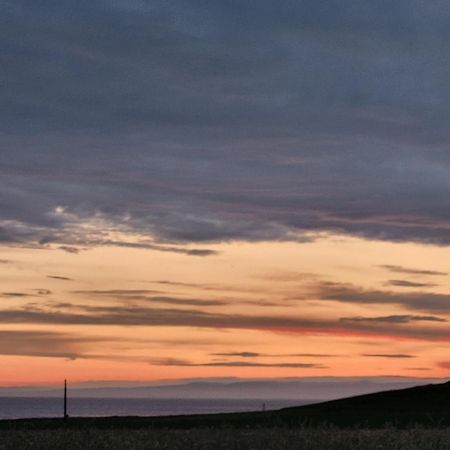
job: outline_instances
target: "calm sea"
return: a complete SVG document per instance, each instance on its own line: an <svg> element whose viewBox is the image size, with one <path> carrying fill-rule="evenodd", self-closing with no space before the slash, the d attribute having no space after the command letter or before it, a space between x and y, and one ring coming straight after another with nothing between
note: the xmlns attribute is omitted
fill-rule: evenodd
<svg viewBox="0 0 450 450"><path fill-rule="evenodd" d="M148 416L194 414L208 414L224 412L240 412L261 410L263 406L263 400L203 399L149 399L73 398L68 400L68 413L72 416ZM45 417L60 417L63 413L63 404L61 398L10 398L2 397L0 401L0 419L30 418ZM313 403L310 401L288 400L269 400L264 403L267 410Z"/></svg>

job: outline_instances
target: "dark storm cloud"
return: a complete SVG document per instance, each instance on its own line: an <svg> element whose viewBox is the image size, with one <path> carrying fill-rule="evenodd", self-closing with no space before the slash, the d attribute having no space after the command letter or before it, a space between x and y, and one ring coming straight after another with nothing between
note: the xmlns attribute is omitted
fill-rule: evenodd
<svg viewBox="0 0 450 450"><path fill-rule="evenodd" d="M156 243L180 243L240 240L309 240L311 232L328 231L387 240L449 244L450 138L447 121L450 112L449 7L446 1L425 2L420 0L377 1L355 0L320 2L309 0L275 2L271 0L228 2L218 1L60 0L20 0L0 3L1 74L0 139L0 243L44 246L54 242L67 251L85 244L98 245L104 228L125 230L154 238ZM100 217L109 224L85 231L78 223ZM186 255L209 256L210 249L186 250ZM68 214L54 214L56 206L63 206Z"/></svg>
<svg viewBox="0 0 450 450"><path fill-rule="evenodd" d="M34 304L22 309L0 310L0 323L7 324L39 324L119 326L139 326L156 327L163 326L186 327L218 329L232 329L253 330L304 335L359 336L369 336L383 338L403 338L445 342L450 340L450 332L448 328L409 326L402 324L367 322L338 321L330 320L305 318L300 316L227 314L223 313L202 311L197 309L173 309L134 305L98 306L76 305L64 305L64 309L49 308Z"/></svg>
<svg viewBox="0 0 450 450"><path fill-rule="evenodd" d="M420 269L410 268L402 266L394 265L379 265L378 267L385 269L391 272L404 274L411 275L437 276L445 276L449 273L439 271Z"/></svg>

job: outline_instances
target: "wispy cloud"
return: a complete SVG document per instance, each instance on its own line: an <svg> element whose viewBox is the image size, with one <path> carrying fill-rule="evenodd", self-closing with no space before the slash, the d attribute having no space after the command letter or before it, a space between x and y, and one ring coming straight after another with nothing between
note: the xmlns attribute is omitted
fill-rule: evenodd
<svg viewBox="0 0 450 450"><path fill-rule="evenodd" d="M395 359L406 359L415 358L415 356L414 355L406 354L364 354L361 356L368 357L382 358Z"/></svg>
<svg viewBox="0 0 450 450"><path fill-rule="evenodd" d="M450 369L450 361L442 361L437 364L437 365L439 368L446 369Z"/></svg>
<svg viewBox="0 0 450 450"><path fill-rule="evenodd" d="M84 336L70 335L70 334L47 331L13 330L0 330L0 355L12 355L42 357L74 359L82 357L88 357L84 354L89 346L97 339Z"/></svg>
<svg viewBox="0 0 450 450"><path fill-rule="evenodd" d="M157 290L139 289L92 290L83 290L73 291L73 293L91 296L97 296L118 300L131 302L156 303L176 305L207 306L228 306L232 304L244 304L263 307L278 307L289 306L289 304L285 304L281 302L266 300L252 300L239 297L229 297L223 298L223 291L229 292L240 293L248 292L245 289L235 289L224 286L204 286L200 283L200 285L183 283L174 283L178 287L197 287L201 290L206 290L215 294L205 298L193 298ZM151 294L166 294L164 295L149 295ZM163 281L163 286L168 284ZM220 294L220 298L214 298ZM250 289L249 292L256 292ZM172 282L168 285L172 287Z"/></svg>
<svg viewBox="0 0 450 450"><path fill-rule="evenodd" d="M76 294L93 295L98 296L114 296L123 297L141 295L146 295L150 294L161 293L161 291L144 289L108 289L104 290L76 290L72 292Z"/></svg>
<svg viewBox="0 0 450 450"><path fill-rule="evenodd" d="M281 357L310 357L325 358L338 356L332 354L310 353L296 353L276 354L253 352L223 352L221 353L211 353L210 356L234 357L250 358L254 358L265 357L263 358L272 357L276 358Z"/></svg>
<svg viewBox="0 0 450 450"><path fill-rule="evenodd" d="M9 298L18 298L29 297L31 294L20 292L2 292L4 293L0 293L0 297Z"/></svg>
<svg viewBox="0 0 450 450"><path fill-rule="evenodd" d="M339 321L307 318L278 315L252 315L216 313L193 309L168 309L134 305L100 306L74 305L74 308L60 311L41 309L37 304L33 308L23 309L10 309L0 311L0 323L19 324L17 323L92 325L106 326L110 325L131 326L163 326L186 327L220 329L237 329L258 330L279 333L293 333L301 335L362 336L382 337L387 338L398 337L406 339L415 339L446 342L450 340L450 332L448 328L434 327L404 326L404 324L382 323L376 323L356 321Z"/></svg>
<svg viewBox="0 0 450 450"><path fill-rule="evenodd" d="M33 290L36 294L44 296L51 295L52 293L52 291L48 289L44 289L40 288L39 289L35 289Z"/></svg>
<svg viewBox="0 0 450 450"><path fill-rule="evenodd" d="M65 252L73 254L77 254L81 251L80 250L79 248L74 246L62 245L57 248Z"/></svg>
<svg viewBox="0 0 450 450"><path fill-rule="evenodd" d="M114 290L87 290L73 291L74 293L95 296L106 297L110 299L118 299L124 301L129 301L149 303L156 303L174 305L207 306L224 306L229 304L229 302L224 300L214 299L191 298L187 297L177 297L165 295L149 295L156 293L161 293L160 291L140 289L118 289Z"/></svg>
<svg viewBox="0 0 450 450"><path fill-rule="evenodd" d="M169 280L156 280L151 282L152 283L170 287L179 288L191 288L200 290L211 291L223 291L237 293L247 293L249 294L254 293L258 293L260 294L264 292L264 289L245 286L237 286L230 284L212 283L208 283L200 282L192 283Z"/></svg>
<svg viewBox="0 0 450 450"><path fill-rule="evenodd" d="M202 257L218 255L219 253L218 251L209 249L193 248L187 248L171 246L162 245L154 243L148 242L136 242L114 241L101 241L99 242L92 242L91 244L101 245L106 246L111 246L131 248L142 249L148 249L162 252L175 253L182 254L190 256L197 256Z"/></svg>
<svg viewBox="0 0 450 450"><path fill-rule="evenodd" d="M434 287L438 285L434 283L418 282L417 282L406 280L389 280L385 285L398 287L415 288Z"/></svg>
<svg viewBox="0 0 450 450"><path fill-rule="evenodd" d="M149 361L151 365L174 366L201 367L265 367L288 368L305 368L303 369L312 368L324 369L327 367L320 364L283 362L279 363L266 363L242 361L214 361L198 363L182 359L168 358L156 358Z"/></svg>
<svg viewBox="0 0 450 450"><path fill-rule="evenodd" d="M447 319L435 316L404 315L392 315L388 316L368 317L359 316L353 317L345 317L340 319L341 322L354 322L359 323L363 322L372 323L381 323L404 324L414 322L428 321L429 322L447 322Z"/></svg>
<svg viewBox="0 0 450 450"><path fill-rule="evenodd" d="M407 267L396 265L379 265L378 267L385 269L390 272L405 274L413 275L436 276L445 276L449 274L441 271L430 270L426 269L419 269Z"/></svg>
<svg viewBox="0 0 450 450"><path fill-rule="evenodd" d="M367 305L373 304L386 305L394 305L403 307L409 310L431 312L435 313L438 312L446 313L450 312L450 294L441 294L424 291L406 292L399 292L365 289L351 284L328 282L322 282L316 284L313 288L313 292L316 297L322 301L331 301Z"/></svg>
<svg viewBox="0 0 450 450"><path fill-rule="evenodd" d="M48 275L47 278L52 279L63 281L72 281L74 280L68 277L55 275Z"/></svg>

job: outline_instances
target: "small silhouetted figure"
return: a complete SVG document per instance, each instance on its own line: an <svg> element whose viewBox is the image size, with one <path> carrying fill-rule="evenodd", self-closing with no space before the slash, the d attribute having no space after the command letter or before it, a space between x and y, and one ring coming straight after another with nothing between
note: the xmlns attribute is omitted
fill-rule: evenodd
<svg viewBox="0 0 450 450"><path fill-rule="evenodd" d="M67 410L67 381L65 378L64 383L64 421L67 421L68 417Z"/></svg>
<svg viewBox="0 0 450 450"><path fill-rule="evenodd" d="M266 405L264 402L262 405L262 411L265 412L266 410Z"/></svg>

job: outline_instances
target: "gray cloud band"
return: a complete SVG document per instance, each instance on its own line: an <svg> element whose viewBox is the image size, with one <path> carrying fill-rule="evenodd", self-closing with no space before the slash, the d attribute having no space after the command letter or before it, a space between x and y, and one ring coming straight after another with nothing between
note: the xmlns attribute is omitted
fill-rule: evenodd
<svg viewBox="0 0 450 450"><path fill-rule="evenodd" d="M392 241L411 241L448 245L450 240L448 125L450 89L444 74L449 73L448 9L444 0L428 2L405 0L375 4L368 0L331 1L326 8L311 0L287 1L281 7L268 0L254 2L152 1L46 1L19 0L0 4L3 69L0 87L0 192L0 242L18 245L58 243L63 250L76 252L78 245L103 245L109 240L81 233L76 223L101 216L112 227L142 234L141 248L181 252L189 256L213 256L211 249L178 250L172 243L211 242L237 240L307 240L324 231ZM57 206L63 206L71 215L53 215ZM137 245L118 241L107 245Z"/></svg>
<svg viewBox="0 0 450 450"><path fill-rule="evenodd" d="M335 321L276 315L262 315L250 316L244 315L206 312L194 309L174 309L132 306L91 306L71 305L64 305L59 309L56 304L51 310L38 309L34 304L32 308L1 310L0 315L0 323L15 324L35 323L40 324L57 324L109 326L113 325L154 327L163 326L206 328L217 329L239 329L258 330L279 333L288 333L318 335L355 336L371 336L381 338L401 337L407 339L414 339L434 341L450 341L450 332L447 327L422 327L409 325L405 326L405 322L348 320Z"/></svg>

